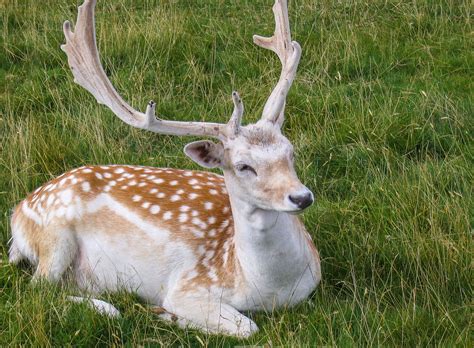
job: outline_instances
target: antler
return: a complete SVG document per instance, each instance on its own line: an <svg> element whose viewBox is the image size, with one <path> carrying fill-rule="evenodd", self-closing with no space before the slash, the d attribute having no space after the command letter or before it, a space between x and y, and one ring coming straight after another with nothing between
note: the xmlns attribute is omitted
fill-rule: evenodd
<svg viewBox="0 0 474 348"><path fill-rule="evenodd" d="M86 0L78 9L78 17L75 32L72 32L70 21L65 21L63 27L67 43L60 47L67 55L69 65L74 76L74 81L90 92L98 102L107 106L123 121L131 126L148 130L157 133L177 135L186 135L209 136L221 139L225 138L230 134L237 134L243 109L241 100L237 93L233 91L234 113L228 124L224 124L201 122L186 122L162 120L155 117L155 104L152 100L148 105L145 113L137 111L121 98L106 75L100 62L96 43L94 11L97 0Z"/></svg>
<svg viewBox="0 0 474 348"><path fill-rule="evenodd" d="M262 113L262 120L267 120L281 125L283 122L286 97L295 77L301 54L301 46L295 41L291 41L291 36L288 15L287 0L276 0L273 9L275 20L275 29L273 37L264 37L257 35L252 36L254 43L261 47L274 51L278 56L282 65L282 71L278 82L267 100Z"/></svg>

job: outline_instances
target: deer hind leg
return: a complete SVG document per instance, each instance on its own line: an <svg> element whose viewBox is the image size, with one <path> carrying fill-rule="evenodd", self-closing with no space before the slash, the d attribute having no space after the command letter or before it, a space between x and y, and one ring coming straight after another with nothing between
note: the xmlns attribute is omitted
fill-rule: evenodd
<svg viewBox="0 0 474 348"><path fill-rule="evenodd" d="M77 253L78 248L75 236L73 230L69 227L47 226L41 232L37 234L36 246L37 246L38 261L37 268L32 279L35 281L40 279L44 279L55 282L60 280L68 267L71 265L74 258Z"/></svg>
<svg viewBox="0 0 474 348"><path fill-rule="evenodd" d="M103 315L110 316L108 317L115 318L120 317L120 312L116 307L109 303L98 299L81 297L73 296L68 296L68 300L72 302L79 303L85 303L99 313Z"/></svg>
<svg viewBox="0 0 474 348"><path fill-rule="evenodd" d="M17 244L14 238L12 236L12 238L9 243L10 243L9 254L9 263L16 265L26 258L21 252L17 245Z"/></svg>
<svg viewBox="0 0 474 348"><path fill-rule="evenodd" d="M162 319L173 322L184 328L192 328L204 330L209 333L230 335L244 338L249 336L258 331L257 325L249 318L239 312L231 306L216 299L210 298L209 294L204 293L199 293L185 294L181 293L172 295L165 299L163 306L166 312L159 314Z"/></svg>

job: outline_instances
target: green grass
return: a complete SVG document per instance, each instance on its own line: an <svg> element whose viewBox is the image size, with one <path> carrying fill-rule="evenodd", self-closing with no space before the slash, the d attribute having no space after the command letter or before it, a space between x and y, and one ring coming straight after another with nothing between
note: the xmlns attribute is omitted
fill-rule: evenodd
<svg viewBox="0 0 474 348"><path fill-rule="evenodd" d="M285 133L296 147L298 176L314 191L318 201L302 216L322 256L323 282L310 299L293 309L251 315L262 331L246 341L182 330L159 321L133 295L115 294L110 297L124 315L115 321L101 316L84 306L69 303L64 299L72 290L51 285L30 286L31 269L11 267L7 261L10 210L34 188L64 171L86 164L124 163L185 168L198 168L181 153L184 144L194 139L162 136L134 129L124 124L73 82L60 46L63 41L61 26L64 19L75 19L78 0L0 0L1 53L0 58L0 345L54 346L75 345L244 345L249 344L295 346L473 346L473 282L474 183L473 36L470 1L438 0L330 1L296 0L289 3L293 37L302 44L303 54L298 75L288 99ZM246 107L245 123L256 121L279 74L279 63L272 53L253 46L250 35L272 33L271 1L179 1L99 1L97 12L98 40L105 69L124 98L142 111L150 98L157 101L157 112L166 119L227 122L232 110L230 91L240 90Z"/></svg>

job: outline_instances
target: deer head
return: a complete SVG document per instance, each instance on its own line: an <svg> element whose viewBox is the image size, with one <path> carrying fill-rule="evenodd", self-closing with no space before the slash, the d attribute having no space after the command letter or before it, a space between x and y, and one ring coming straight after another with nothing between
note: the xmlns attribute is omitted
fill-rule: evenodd
<svg viewBox="0 0 474 348"><path fill-rule="evenodd" d="M273 9L275 20L275 31L271 38L254 35L254 43L261 47L274 51L279 57L282 67L279 80L265 104L261 119L255 124L242 126L243 104L237 92L232 93L234 110L228 124L201 122L185 122L162 120L155 116L155 103L150 101L144 113L137 111L124 101L116 91L107 77L101 65L97 48L95 34L94 11L96 0L86 0L80 8L75 32L72 32L70 22L66 21L63 26L67 44L62 46L68 57L68 62L76 82L94 95L98 102L107 106L122 120L131 126L163 134L204 136L216 138L217 142L206 140L193 142L185 146L184 152L194 161L207 168L221 168L224 172L226 183L230 196L241 200L256 208L279 211L299 212L313 203L313 194L299 180L294 169L293 148L290 142L280 131L283 123L286 97L296 74L301 52L301 46L291 38L286 0L276 0Z"/></svg>

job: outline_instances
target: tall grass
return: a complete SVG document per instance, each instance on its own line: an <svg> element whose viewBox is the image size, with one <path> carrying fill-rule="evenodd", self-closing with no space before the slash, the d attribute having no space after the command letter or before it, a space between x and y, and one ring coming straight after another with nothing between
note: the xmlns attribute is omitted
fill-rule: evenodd
<svg viewBox="0 0 474 348"><path fill-rule="evenodd" d="M303 55L298 75L288 99L285 132L295 146L299 177L315 192L318 201L302 216L322 255L323 282L311 297L296 308L251 314L262 331L245 341L182 330L157 320L132 294L113 294L110 299L124 314L117 321L100 316L85 306L69 303L64 299L73 289L51 285L29 286L31 270L8 265L9 216L13 206L38 185L69 169L85 164L125 163L198 169L182 152L183 145L193 139L157 135L130 128L94 101L93 97L73 83L63 52L58 48L62 42L61 22L76 18L77 0L4 0L0 2L1 23L0 89L0 345L210 345L225 346L239 344L373 346L472 346L473 250L474 117L472 108L473 74L473 48L470 1L440 0L329 1L297 0L289 2L293 37L303 45ZM157 100L157 113L168 119L226 122L232 110L230 91L239 90L246 106L245 122L257 121L266 99L277 80L280 66L272 53L253 46L250 35L272 33L271 1L99 1L97 11L98 39L104 67L121 94L136 108L143 109L149 99Z"/></svg>

